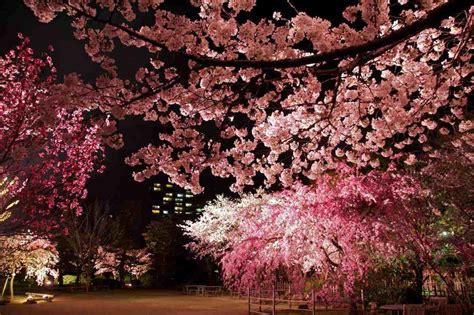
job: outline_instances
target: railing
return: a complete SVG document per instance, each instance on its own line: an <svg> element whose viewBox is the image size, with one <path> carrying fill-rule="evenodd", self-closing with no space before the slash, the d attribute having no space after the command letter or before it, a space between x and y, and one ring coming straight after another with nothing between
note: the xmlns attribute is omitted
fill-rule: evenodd
<svg viewBox="0 0 474 315"><path fill-rule="evenodd" d="M224 291L222 286L217 286L197 285L187 285L183 286L183 293L186 294L192 294L202 296L209 296L214 295L212 296L222 295Z"/></svg>
<svg viewBox="0 0 474 315"><path fill-rule="evenodd" d="M331 305L317 304L319 303L316 299L314 289L306 298L300 297L293 298L295 296L291 294L291 290L279 290L275 289L267 290L258 290L252 291L249 289L247 294L248 304L248 314L273 314L291 312L311 313L313 315L324 313L326 315L337 315L348 314L349 308L349 303L342 303Z"/></svg>

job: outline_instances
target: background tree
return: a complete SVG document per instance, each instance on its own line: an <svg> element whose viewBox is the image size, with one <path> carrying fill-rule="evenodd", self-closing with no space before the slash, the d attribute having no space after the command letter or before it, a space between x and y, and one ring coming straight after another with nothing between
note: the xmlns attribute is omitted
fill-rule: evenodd
<svg viewBox="0 0 474 315"><path fill-rule="evenodd" d="M102 247L99 247L98 258L95 265L96 274L112 273L115 278L118 278L121 283L124 283L125 279L125 273L129 274L137 279L151 269L152 263L150 255L145 249L130 249L125 251L125 254L122 249L111 249L107 250Z"/></svg>
<svg viewBox="0 0 474 315"><path fill-rule="evenodd" d="M10 299L14 300L14 280L16 275L23 271L25 272L25 278L35 278L38 285L43 285L47 276L52 276L57 278L57 272L53 269L59 259L55 246L47 239L38 238L30 234L28 235L15 235L6 237L4 236L0 237L0 249L2 253L0 256L0 270L6 277L1 297L3 297L9 278L10 280Z"/></svg>
<svg viewBox="0 0 474 315"><path fill-rule="evenodd" d="M67 229L67 238L72 248L76 258L77 270L77 275L76 284L80 281L81 274L84 278L88 289L94 272L95 266L100 254L99 249L102 246L108 246L113 245L119 234L119 227L112 215L108 204L102 204L98 201L94 202L86 205L82 214L78 216L72 210L68 215L67 219L65 220Z"/></svg>
<svg viewBox="0 0 474 315"><path fill-rule="evenodd" d="M176 271L173 265L177 264L176 257L183 253L184 249L183 247L184 243L183 237L181 232L172 219L165 218L159 221L153 221L148 224L143 235L145 240L147 249L153 254L153 268L157 277L156 282L162 286L168 286L174 282L175 272Z"/></svg>
<svg viewBox="0 0 474 315"><path fill-rule="evenodd" d="M231 188L237 192L262 181L268 188L276 183L289 188L294 180L304 178L315 179L323 170L334 168L340 160L364 168L385 167L390 160L412 165L419 157L429 157L437 153L437 142L467 150L472 149L472 108L468 107L468 96L472 90L472 67L469 62L472 45L472 2L465 0L428 1L423 2L362 0L353 5L339 4L340 15L333 14L330 20L314 14L320 6L310 2L282 1L269 8L265 1L226 0L222 1L192 0L190 6L176 5L174 1L84 1L80 0L44 1L24 0L42 22L49 22L59 14L69 15L76 39L84 41L86 53L106 71L97 80L93 92L100 95L100 109L118 119L133 114L164 125L158 143L145 146L130 157L127 163L138 168L134 176L139 182L163 171L176 183L197 192L201 192L200 176L206 169L216 176L236 178ZM122 66L116 52L121 46L148 52L149 63L138 65L134 81L119 78Z"/></svg>
<svg viewBox="0 0 474 315"><path fill-rule="evenodd" d="M198 283L217 284L220 280L216 271L217 267L208 259L198 260L185 248L185 244L190 241L188 237L184 236L182 230L178 225L182 223L182 218L176 217L166 217L149 223L143 235L145 240L147 249L152 254L154 285L160 287L173 287L177 285L189 283Z"/></svg>

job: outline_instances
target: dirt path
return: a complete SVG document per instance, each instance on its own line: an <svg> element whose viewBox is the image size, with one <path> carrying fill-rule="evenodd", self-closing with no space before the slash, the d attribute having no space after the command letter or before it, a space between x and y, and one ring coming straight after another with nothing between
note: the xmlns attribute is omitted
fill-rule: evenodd
<svg viewBox="0 0 474 315"><path fill-rule="evenodd" d="M181 295L177 292L146 290L117 291L88 293L66 294L60 294L56 296L54 302L50 303L42 302L31 305L21 304L25 299L19 300L15 303L5 306L0 306L0 315L7 315L126 315L185 315L189 314L208 315L243 315L247 314L247 305L245 299L241 299L225 297L202 297Z"/></svg>

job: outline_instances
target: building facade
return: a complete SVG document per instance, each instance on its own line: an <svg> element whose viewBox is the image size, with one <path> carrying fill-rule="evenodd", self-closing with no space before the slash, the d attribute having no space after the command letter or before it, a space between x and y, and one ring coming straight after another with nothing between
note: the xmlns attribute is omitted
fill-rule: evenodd
<svg viewBox="0 0 474 315"><path fill-rule="evenodd" d="M152 202L151 211L154 217L160 217L173 215L186 216L190 217L198 215L203 209L203 202L200 201L198 196L194 195L188 190L183 189L180 187L167 181L155 181L152 185Z"/></svg>

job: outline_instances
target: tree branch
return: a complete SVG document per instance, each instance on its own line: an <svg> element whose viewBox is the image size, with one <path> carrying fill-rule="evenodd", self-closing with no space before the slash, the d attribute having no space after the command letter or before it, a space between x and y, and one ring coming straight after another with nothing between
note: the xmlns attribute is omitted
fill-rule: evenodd
<svg viewBox="0 0 474 315"><path fill-rule="evenodd" d="M236 59L226 60L190 54L182 52L176 52L187 59L194 61L202 66L207 67L213 66L218 67L253 68L291 68L340 59L368 53L388 46L392 47L397 44L417 34L426 29L437 26L445 19L452 15L469 9L473 2L466 0L450 0L432 10L423 17L412 23L398 30L394 31L389 34L362 44L350 46L333 50L328 52L306 56L298 58L290 58L275 60L256 60ZM107 24L117 28L125 32L134 38L142 40L149 44L170 52L164 44L143 35L132 29L105 19L101 19L75 7L69 4L65 4L80 15L84 16L100 23ZM331 74L336 70L331 69Z"/></svg>

